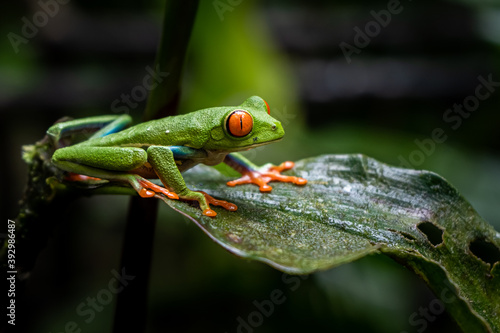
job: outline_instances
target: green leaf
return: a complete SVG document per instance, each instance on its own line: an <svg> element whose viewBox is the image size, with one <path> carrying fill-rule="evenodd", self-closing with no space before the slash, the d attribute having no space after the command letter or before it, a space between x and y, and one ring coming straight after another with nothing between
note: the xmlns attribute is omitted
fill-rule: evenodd
<svg viewBox="0 0 500 333"><path fill-rule="evenodd" d="M484 221L463 197L441 177L431 172L411 170L389 166L362 155L326 155L299 161L289 174L306 178L310 182L304 187L283 183L273 183L272 193L260 193L256 186L248 185L231 188L225 185L228 178L209 167L199 166L185 173L186 182L191 189L204 191L216 197L233 202L239 207L237 213L215 208L218 214L215 218L204 217L197 206L182 201L163 199L167 204L191 219L217 243L238 256L258 260L289 273L309 273L334 267L373 253L384 253L419 274L442 301L446 308L466 332L500 332L500 234Z"/></svg>

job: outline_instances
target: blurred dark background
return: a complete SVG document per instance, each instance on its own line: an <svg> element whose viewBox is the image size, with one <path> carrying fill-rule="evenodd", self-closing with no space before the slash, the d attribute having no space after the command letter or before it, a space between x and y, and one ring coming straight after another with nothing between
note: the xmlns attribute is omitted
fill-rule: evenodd
<svg viewBox="0 0 500 333"><path fill-rule="evenodd" d="M243 1L238 4L224 0L201 2L184 70L181 113L212 106L240 104L247 96L260 95L269 102L272 114L282 122L287 132L285 141L249 152L249 157L258 163L294 160L320 154L362 153L387 163L437 172L449 180L488 222L500 230L500 86L492 86L489 97L461 115L447 110L475 95L481 77L500 83L500 0L402 1L377 31L375 21L394 1ZM383 256L374 256L302 279L296 291L283 281L282 273L260 263L238 259L215 244L191 223L161 204L155 239L149 304L136 304L149 309L148 332L237 332L239 316L248 322L248 316L257 309L254 303L268 300L273 289L281 290L287 299L253 331L410 332L424 331L418 309L428 307L435 298L422 281L400 266ZM41 2L24 0L2 5L0 68L0 132L7 158L2 165L3 172L1 208L8 218L15 218L28 171L20 157L21 146L41 139L46 129L61 116L79 117L126 112L139 122L146 100L138 98L126 105L121 94L131 94L152 67L160 31L163 1L59 1L44 23ZM77 201L70 207L59 207L53 214L63 215L66 222L55 227L52 238L38 261L26 290L36 311L26 318L20 313L18 319L31 322L34 332L62 332L67 322L74 321L83 332L110 332L115 300L102 308L89 323L75 309L107 286L114 270L118 270L128 198L99 196ZM455 332L460 331L446 312L425 321L425 332ZM441 129L447 140L430 141L434 130ZM356 49L348 58L342 50L347 44ZM26 22L37 23L34 29L25 28Z"/></svg>

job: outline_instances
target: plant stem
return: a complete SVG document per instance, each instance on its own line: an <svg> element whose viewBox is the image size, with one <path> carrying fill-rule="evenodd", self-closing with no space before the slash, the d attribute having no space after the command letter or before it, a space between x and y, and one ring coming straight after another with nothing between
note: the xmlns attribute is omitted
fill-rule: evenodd
<svg viewBox="0 0 500 333"><path fill-rule="evenodd" d="M135 277L131 282L117 297L117 302L114 320L113 332L144 332L147 324L147 299L155 226L157 216L158 200L131 197L124 239L120 271L124 269L127 274ZM150 92L143 117L145 121L176 114L180 92L180 80L185 56L198 5L198 0L188 1L166 1L161 39L155 62L155 71L160 77L164 77L155 89ZM165 71L169 75L162 75Z"/></svg>
<svg viewBox="0 0 500 333"><path fill-rule="evenodd" d="M155 71L159 74L168 73L165 79L162 80L157 87L150 92L144 114L145 120L154 119L176 114L179 95L180 95L180 82L183 64L198 6L198 0L191 0L187 1L167 1L166 5L161 39L155 62Z"/></svg>
<svg viewBox="0 0 500 333"><path fill-rule="evenodd" d="M155 224L157 217L158 200L149 199L145 199L138 197L132 197L130 201L124 239L121 263L118 272L124 271L126 275L134 277L122 292L117 295L117 302L115 311L114 326L114 332L141 332L145 331L147 319L147 298L154 236Z"/></svg>

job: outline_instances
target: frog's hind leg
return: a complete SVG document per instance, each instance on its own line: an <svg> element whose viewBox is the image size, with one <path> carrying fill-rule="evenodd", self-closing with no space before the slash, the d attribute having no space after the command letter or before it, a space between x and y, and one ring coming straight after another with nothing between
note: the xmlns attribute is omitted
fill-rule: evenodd
<svg viewBox="0 0 500 333"><path fill-rule="evenodd" d="M51 139L54 144L54 147L59 148L69 146L93 138L102 137L112 133L118 132L125 128L130 124L132 120L130 116L125 114L126 115L109 115L92 117L77 119L56 123L47 130L47 134Z"/></svg>
<svg viewBox="0 0 500 333"><path fill-rule="evenodd" d="M137 174L130 173L129 171L140 167L147 163L147 152L140 148L130 147L99 147L76 146L72 147L57 149L52 158L52 162L59 168L66 171L74 174L83 175L96 179L129 183L138 193L141 197L153 197L156 193L160 193L171 199L178 199L178 195L164 187L155 184Z"/></svg>
<svg viewBox="0 0 500 333"><path fill-rule="evenodd" d="M130 124L132 120L130 116L126 114L120 116L118 116L99 130L93 134L90 138L90 139L107 136L107 135L118 132L125 128Z"/></svg>
<svg viewBox="0 0 500 333"><path fill-rule="evenodd" d="M154 197L157 194L162 194L171 199L179 199L179 196L175 193L161 186L155 184L139 175L136 174L107 172L103 170L92 168L87 168L86 170L87 174L90 171L95 176L89 176L78 174L71 174L67 180L74 181L86 181L90 180L95 181L104 180L109 181L124 182L129 184L141 197L146 198ZM94 173L88 169L95 169Z"/></svg>

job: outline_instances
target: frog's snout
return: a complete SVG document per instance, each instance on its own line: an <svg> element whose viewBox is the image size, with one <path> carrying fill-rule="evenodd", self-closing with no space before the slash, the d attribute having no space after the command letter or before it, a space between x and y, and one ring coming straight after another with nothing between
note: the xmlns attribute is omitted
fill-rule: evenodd
<svg viewBox="0 0 500 333"><path fill-rule="evenodd" d="M280 136L280 137L284 135L284 130L280 122L279 121L275 121L271 127L271 130L276 133L276 135Z"/></svg>

